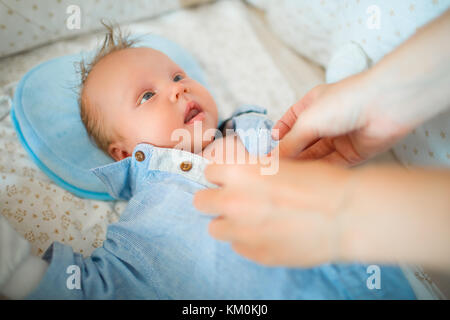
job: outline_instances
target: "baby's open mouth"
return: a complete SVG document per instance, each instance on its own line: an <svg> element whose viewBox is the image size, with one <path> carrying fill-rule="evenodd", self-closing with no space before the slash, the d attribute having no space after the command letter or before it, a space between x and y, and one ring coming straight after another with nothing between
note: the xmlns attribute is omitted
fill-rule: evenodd
<svg viewBox="0 0 450 320"><path fill-rule="evenodd" d="M199 105L199 104L194 101L190 101L186 106L185 112L184 123L186 124L190 124L195 122L196 121L200 121L204 119L204 113L202 109Z"/></svg>

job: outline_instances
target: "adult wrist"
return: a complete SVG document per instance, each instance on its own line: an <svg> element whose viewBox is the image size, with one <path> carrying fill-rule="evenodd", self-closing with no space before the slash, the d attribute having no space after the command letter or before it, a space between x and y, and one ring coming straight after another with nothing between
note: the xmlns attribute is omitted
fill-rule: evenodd
<svg viewBox="0 0 450 320"><path fill-rule="evenodd" d="M379 62L361 75L367 102L367 119L381 125L386 124L391 128L397 128L391 135L404 135L444 111L449 109L448 99L449 95L447 89L450 78L449 68L445 63L432 64L423 62L428 68L416 70L414 66L395 63L398 59L393 59L396 54L389 54Z"/></svg>
<svg viewBox="0 0 450 320"><path fill-rule="evenodd" d="M335 91L338 95L336 100L345 108L349 108L352 115L352 126L354 129L363 127L368 125L372 114L377 114L379 107L379 91L370 69L349 77L332 85L336 86Z"/></svg>
<svg viewBox="0 0 450 320"><path fill-rule="evenodd" d="M351 200L346 202L346 205L341 207L339 214L340 224L340 245L341 259L345 261L386 262L395 262L397 258L404 258L409 247L405 235L418 226L416 207L409 207L410 194L417 193L419 197L425 197L419 188L414 187L414 180L408 177L411 173L402 167L394 166L371 166L353 169L352 184L353 188L348 188L352 194ZM398 233L400 229L406 227L407 231ZM407 192L404 190L406 186L411 189ZM412 247L420 247L419 243ZM403 234L402 238L397 236ZM421 234L416 232L412 233Z"/></svg>
<svg viewBox="0 0 450 320"><path fill-rule="evenodd" d="M348 175L342 189L343 190L335 209L330 240L331 254L330 260L335 261L342 261L340 262L350 261L354 258L353 247L353 243L355 236L353 226L354 228L354 212L353 210L355 198L357 198L357 190L360 190L359 186L361 179L361 175L360 170L351 170L345 169L348 171Z"/></svg>
<svg viewBox="0 0 450 320"><path fill-rule="evenodd" d="M407 94L400 88L389 80L390 75L382 72L380 72L376 66L351 78L353 90L347 94L353 95L352 103L359 113L358 122L355 128L365 128L370 132L376 132L379 138L384 138L387 143L393 144L411 132L416 127L426 120L426 117L418 112L411 112L412 104L404 100L409 98Z"/></svg>
<svg viewBox="0 0 450 320"><path fill-rule="evenodd" d="M352 77L352 90L348 93L353 96L353 104L359 111L361 116L360 119L362 126L368 125L373 116L373 115L378 116L381 110L382 100L381 88L379 84L379 81L371 68Z"/></svg>

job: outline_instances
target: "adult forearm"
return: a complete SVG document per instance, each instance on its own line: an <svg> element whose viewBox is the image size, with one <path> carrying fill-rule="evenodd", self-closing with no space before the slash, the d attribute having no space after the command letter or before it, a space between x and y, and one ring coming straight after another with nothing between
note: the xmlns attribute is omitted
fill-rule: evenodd
<svg viewBox="0 0 450 320"><path fill-rule="evenodd" d="M368 108L369 112L376 113L382 112L390 119L394 119L404 126L414 127L431 118L450 107L450 43L448 39L450 32L450 10L447 10L444 14L419 30L409 39L392 52L386 56L370 70L366 72L367 88L373 98L373 106Z"/></svg>
<svg viewBox="0 0 450 320"><path fill-rule="evenodd" d="M439 170L423 169L407 170L396 167L377 167L363 168L356 171L352 181L353 194L342 204L338 218L338 225L341 237L341 255L344 260L358 260L378 262L392 262L417 263L438 268L450 268L450 170Z"/></svg>

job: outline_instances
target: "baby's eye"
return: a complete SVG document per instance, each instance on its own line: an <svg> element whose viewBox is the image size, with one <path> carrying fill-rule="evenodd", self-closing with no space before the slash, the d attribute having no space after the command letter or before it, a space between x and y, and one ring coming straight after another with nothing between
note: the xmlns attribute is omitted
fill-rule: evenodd
<svg viewBox="0 0 450 320"><path fill-rule="evenodd" d="M179 80L183 79L182 75L176 75L173 80L176 82L181 81Z"/></svg>
<svg viewBox="0 0 450 320"><path fill-rule="evenodd" d="M152 98L155 93L150 91L146 91L139 102L139 105L146 102L147 101Z"/></svg>

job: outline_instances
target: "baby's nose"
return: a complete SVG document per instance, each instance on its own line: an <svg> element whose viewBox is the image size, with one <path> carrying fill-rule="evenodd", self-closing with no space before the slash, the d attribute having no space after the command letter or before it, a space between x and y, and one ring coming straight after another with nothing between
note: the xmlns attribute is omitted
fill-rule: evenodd
<svg viewBox="0 0 450 320"><path fill-rule="evenodd" d="M189 91L189 89L183 85L181 84L176 84L173 89L171 96L171 100L172 102L176 102L180 97L183 93L188 93Z"/></svg>

